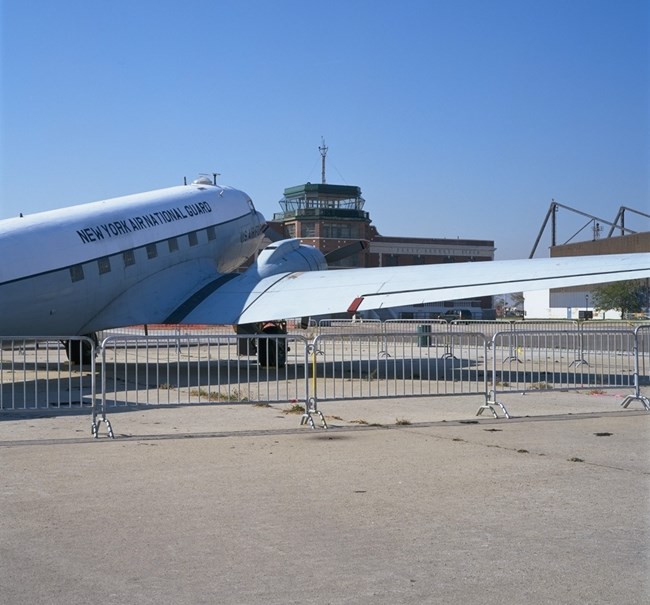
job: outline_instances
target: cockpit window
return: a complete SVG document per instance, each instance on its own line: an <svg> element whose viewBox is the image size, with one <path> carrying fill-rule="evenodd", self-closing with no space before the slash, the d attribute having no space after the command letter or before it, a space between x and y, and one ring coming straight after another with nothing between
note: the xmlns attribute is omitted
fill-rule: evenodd
<svg viewBox="0 0 650 605"><path fill-rule="evenodd" d="M255 211L255 208L253 203L251 199L249 198L248 197L247 202L249 207L252 213L256 212Z"/></svg>

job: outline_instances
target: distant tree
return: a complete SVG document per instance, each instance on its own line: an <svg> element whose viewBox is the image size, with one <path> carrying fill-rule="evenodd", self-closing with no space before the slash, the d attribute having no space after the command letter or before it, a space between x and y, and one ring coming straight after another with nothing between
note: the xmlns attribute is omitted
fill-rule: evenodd
<svg viewBox="0 0 650 605"><path fill-rule="evenodd" d="M513 303L513 306L518 307L523 307L524 303L524 296L523 292L516 292L518 293L514 293L510 294L510 297Z"/></svg>
<svg viewBox="0 0 650 605"><path fill-rule="evenodd" d="M620 312L623 319L627 313L642 311L645 304L648 299L648 288L646 280L628 280L630 281L615 282L596 287L592 292L592 297L594 308L599 311L604 311L612 309Z"/></svg>
<svg viewBox="0 0 650 605"><path fill-rule="evenodd" d="M506 300L502 297L497 299L494 302L497 314L497 317L502 317L505 315L505 311L507 304Z"/></svg>

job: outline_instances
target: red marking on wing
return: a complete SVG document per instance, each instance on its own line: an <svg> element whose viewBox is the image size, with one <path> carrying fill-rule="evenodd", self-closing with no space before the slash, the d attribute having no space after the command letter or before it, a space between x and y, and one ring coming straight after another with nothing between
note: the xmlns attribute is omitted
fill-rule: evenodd
<svg viewBox="0 0 650 605"><path fill-rule="evenodd" d="M356 297L351 304L347 309L348 313L355 313L363 301L365 299L362 297Z"/></svg>

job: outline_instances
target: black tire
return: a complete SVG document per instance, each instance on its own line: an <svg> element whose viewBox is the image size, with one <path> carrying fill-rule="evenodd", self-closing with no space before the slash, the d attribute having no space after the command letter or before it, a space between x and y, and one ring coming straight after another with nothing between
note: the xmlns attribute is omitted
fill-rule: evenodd
<svg viewBox="0 0 650 605"><path fill-rule="evenodd" d="M63 341L64 346L65 346L68 359L73 365L87 365L91 364L93 357L93 348L87 340L69 340L67 341ZM97 335L94 333L84 335L92 340L96 347L98 343Z"/></svg>
<svg viewBox="0 0 650 605"><path fill-rule="evenodd" d="M258 352L258 362L263 367L267 367L284 368L286 364L286 338L282 338L287 334L282 329L276 326L269 326L263 330L263 334L270 336L266 338L258 338L258 342L257 346Z"/></svg>

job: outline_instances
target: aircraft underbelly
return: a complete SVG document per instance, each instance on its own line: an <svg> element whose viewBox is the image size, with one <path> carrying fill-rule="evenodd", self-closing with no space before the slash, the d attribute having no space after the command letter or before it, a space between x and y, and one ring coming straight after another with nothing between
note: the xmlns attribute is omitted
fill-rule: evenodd
<svg viewBox="0 0 650 605"><path fill-rule="evenodd" d="M76 286L70 283L69 270L45 274L2 286L2 310L0 314L0 334L5 335L33 336L44 335L63 335L78 334L77 329L85 319L84 310L89 309L89 288L92 292L92 284L87 282Z"/></svg>
<svg viewBox="0 0 650 605"><path fill-rule="evenodd" d="M6 284L0 286L0 334L21 336L76 335L103 329L143 323L158 323L164 321L174 309L205 283L240 265L248 254L251 242L241 241L240 232L248 223L248 217L241 217L241 228L234 229L232 224L217 227L214 241L203 241L195 247L170 253L167 242L161 242L158 247L159 257L149 259L145 249L134 250L135 262L125 268L122 253L107 257L111 271L100 273L98 261L94 260L82 264L83 278L73 282L70 267Z"/></svg>

